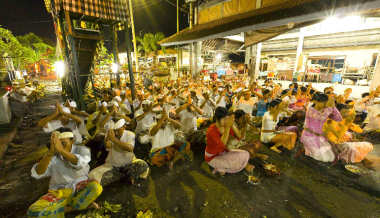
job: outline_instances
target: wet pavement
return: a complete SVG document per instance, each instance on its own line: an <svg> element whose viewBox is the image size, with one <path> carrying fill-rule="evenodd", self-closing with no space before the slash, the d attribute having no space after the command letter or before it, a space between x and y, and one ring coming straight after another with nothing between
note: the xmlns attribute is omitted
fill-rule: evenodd
<svg viewBox="0 0 380 218"><path fill-rule="evenodd" d="M217 176L212 174L209 167L202 159L202 155L197 153L193 162L179 162L171 172L165 167L160 168L152 167L150 179L131 185L126 179L106 187L97 202L105 201L122 205L122 210L111 217L134 217L140 211L152 210L154 217L280 217L309 217L376 218L380 217L380 169L365 176L358 176L350 173L339 163L335 165L321 163L304 156L297 157L291 152L275 153L263 146L261 152L269 155L268 161L278 166L281 172L280 176L267 176L260 166L260 161L253 162L256 166L255 175L261 181L256 185L247 184L247 177L244 172L233 175ZM41 101L35 104L21 124L15 139L10 144L0 165L0 217L24 217L27 207L47 191L48 179L36 181L29 176L31 167L47 150L45 145L49 138L34 125L38 120L50 113L55 109L49 106L59 99L59 95L49 95ZM372 155L380 155L380 148L377 144ZM67 217L74 217L79 213L67 214Z"/></svg>

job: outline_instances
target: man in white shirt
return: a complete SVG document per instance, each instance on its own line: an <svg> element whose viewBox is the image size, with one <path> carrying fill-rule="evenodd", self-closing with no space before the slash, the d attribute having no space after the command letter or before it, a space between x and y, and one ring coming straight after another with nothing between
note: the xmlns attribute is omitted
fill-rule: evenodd
<svg viewBox="0 0 380 218"><path fill-rule="evenodd" d="M137 125L135 132L139 136L138 139L141 144L148 144L150 141L149 130L151 129L155 122L155 115L152 111L153 107L152 102L148 101L149 100L144 100L142 103L143 113L137 116L136 115Z"/></svg>
<svg viewBox="0 0 380 218"><path fill-rule="evenodd" d="M92 170L88 177L97 181L103 185L107 185L117 180L124 176L119 174L122 172L129 176L133 185L138 178L146 179L148 175L149 171L148 164L144 161L136 158L133 152L135 144L135 135L132 131L125 130L125 126L126 122L124 119L120 119L108 130L106 138L105 137L106 146L109 152L104 164Z"/></svg>
<svg viewBox="0 0 380 218"><path fill-rule="evenodd" d="M181 127L181 123L168 117L168 116L165 110L163 110L160 116L158 123L151 129L150 134L152 137L152 147L150 156L151 158L151 163L159 167L168 163L169 169L173 169L174 164L179 160L187 158L192 160L192 153L190 149L190 144L184 140L180 140L176 137L176 133Z"/></svg>
<svg viewBox="0 0 380 218"><path fill-rule="evenodd" d="M242 91L243 96L239 99L237 107L237 109L241 109L242 110L247 114L252 115L252 112L255 105L257 101L257 98L251 97L251 95L250 90L246 89Z"/></svg>
<svg viewBox="0 0 380 218"><path fill-rule="evenodd" d="M51 141L49 151L38 163L34 165L31 171L32 177L38 179L50 177L49 192L42 197L30 206L27 213L28 217L64 217L64 213L74 210L83 210L92 204L95 207L99 207L94 202L101 193L103 189L97 181L88 181L89 164L91 157L90 152L88 148L82 145L74 144L74 134L68 128L60 130L63 132L53 132L51 136Z"/></svg>
<svg viewBox="0 0 380 218"><path fill-rule="evenodd" d="M192 98L188 97L188 102L184 104L176 110L176 114L179 116L181 124L182 124L182 130L185 134L189 134L197 130L197 118L198 114L201 115L203 114L202 110L196 106L192 104Z"/></svg>
<svg viewBox="0 0 380 218"><path fill-rule="evenodd" d="M211 119L213 117L216 106L215 102L211 99L209 94L206 90L203 94L201 101L202 102L200 108L201 110L202 108L203 116L209 119Z"/></svg>
<svg viewBox="0 0 380 218"><path fill-rule="evenodd" d="M226 108L227 104L226 97L226 92L223 87L219 87L218 90L219 91L215 94L214 98L215 104L216 102L216 107L222 107Z"/></svg>
<svg viewBox="0 0 380 218"><path fill-rule="evenodd" d="M107 115L107 109L108 105L107 102L98 102L98 105L97 110L88 117L86 127L91 136L96 130L97 126Z"/></svg>

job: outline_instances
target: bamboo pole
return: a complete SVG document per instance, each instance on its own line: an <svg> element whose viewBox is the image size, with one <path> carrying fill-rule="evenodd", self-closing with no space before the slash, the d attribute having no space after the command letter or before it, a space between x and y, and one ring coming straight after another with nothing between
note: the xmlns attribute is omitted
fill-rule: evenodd
<svg viewBox="0 0 380 218"><path fill-rule="evenodd" d="M133 40L134 54L135 59L136 63L136 72L140 71L139 70L138 59L137 55L137 51L136 38L135 31L134 18L133 11L132 0L129 0L129 6L130 12L131 24Z"/></svg>

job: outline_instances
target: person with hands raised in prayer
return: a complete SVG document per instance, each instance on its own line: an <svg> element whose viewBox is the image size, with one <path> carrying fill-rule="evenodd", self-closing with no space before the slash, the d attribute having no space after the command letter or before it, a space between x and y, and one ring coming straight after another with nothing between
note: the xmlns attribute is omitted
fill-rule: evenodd
<svg viewBox="0 0 380 218"><path fill-rule="evenodd" d="M149 169L148 165L145 161L136 158L133 152L135 144L135 134L131 131L125 129L126 122L124 119L120 119L109 128L106 135L105 140L106 147L109 152L104 164L94 169L90 172L89 177L97 181L102 185L106 185L120 179L120 176L124 176L124 174L130 177L132 184L134 184L136 180L141 178L146 179L149 173Z"/></svg>
<svg viewBox="0 0 380 218"><path fill-rule="evenodd" d="M82 136L79 130L79 127L82 123L84 126L82 119L79 117L75 115L71 114L70 109L66 107L64 107L57 102L56 103L56 109L54 113L42 119L38 122L38 126L42 128L45 133L50 133L58 129L63 127L70 128L74 134L75 135L76 143L82 143Z"/></svg>
<svg viewBox="0 0 380 218"><path fill-rule="evenodd" d="M222 107L218 107L215 112L215 123L210 126L207 131L206 135L206 139L205 160L210 166L214 168L213 174L219 172L222 176L226 173L235 173L239 172L244 169L250 173L254 170L254 166L248 163L250 156L249 152L244 150L236 149L228 149L227 146L229 139L233 137L240 138L241 134L234 124L234 114L228 113L227 109Z"/></svg>
<svg viewBox="0 0 380 218"><path fill-rule="evenodd" d="M46 155L36 164L32 168L31 173L33 178L40 179L50 177L49 192L43 196L29 207L27 213L28 217L64 217L64 213L74 210L83 210L91 205L98 208L98 205L94 202L102 191L102 186L97 182L88 179L89 163L91 159L90 150L86 147L79 144L75 144L75 137L69 128L61 128L60 132L54 131L51 136L50 148Z"/></svg>
<svg viewBox="0 0 380 218"><path fill-rule="evenodd" d="M200 108L193 104L192 98L189 95L187 103L185 103L178 108L177 107L176 113L179 117L182 125L182 130L185 134L189 134L188 135L197 130L197 116L203 114L203 112Z"/></svg>
<svg viewBox="0 0 380 218"><path fill-rule="evenodd" d="M179 160L187 158L192 160L193 155L190 149L190 143L182 139L176 138L176 132L183 126L179 122L168 117L167 113L164 109L160 116L158 123L150 130L150 134L152 137L152 147L150 156L152 165L155 165L159 167L164 165L168 163L169 169L173 169L174 164Z"/></svg>

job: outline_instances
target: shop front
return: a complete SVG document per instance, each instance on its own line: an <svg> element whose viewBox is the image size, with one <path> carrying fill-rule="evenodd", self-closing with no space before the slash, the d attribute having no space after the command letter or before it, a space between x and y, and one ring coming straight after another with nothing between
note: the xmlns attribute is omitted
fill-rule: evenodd
<svg viewBox="0 0 380 218"><path fill-rule="evenodd" d="M262 76L273 71L276 79L304 81L341 83L349 85L357 84L360 85L368 85L372 79L378 56L380 49L380 19L355 16L338 19L333 18L337 22L334 26L344 23L351 22L351 26L340 27L336 29L332 29L331 18L326 21L282 35L262 43L260 71Z"/></svg>

